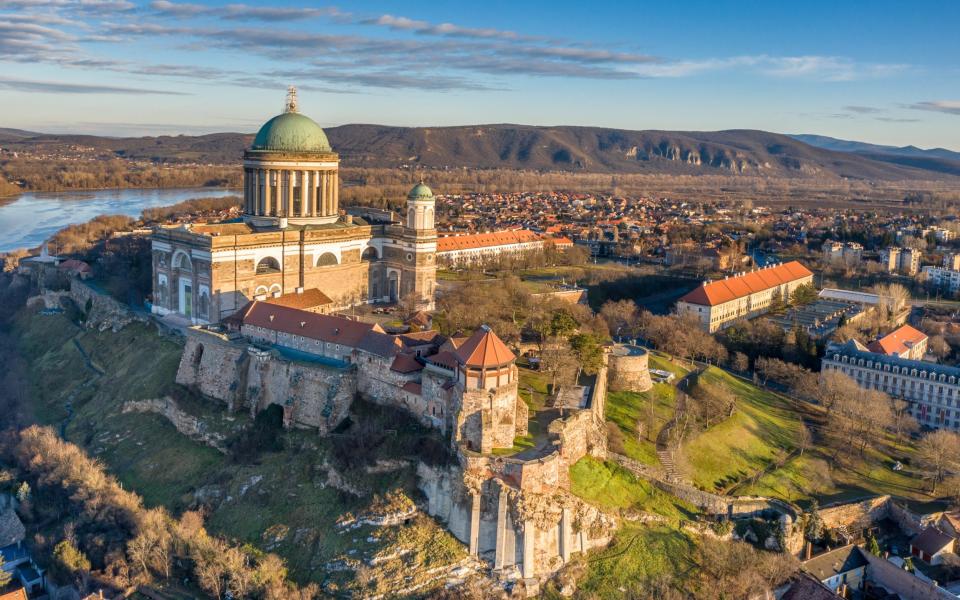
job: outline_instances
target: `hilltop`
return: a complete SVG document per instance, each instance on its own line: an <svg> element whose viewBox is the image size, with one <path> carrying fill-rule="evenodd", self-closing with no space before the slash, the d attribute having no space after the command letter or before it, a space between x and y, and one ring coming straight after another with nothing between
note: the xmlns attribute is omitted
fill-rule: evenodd
<svg viewBox="0 0 960 600"><path fill-rule="evenodd" d="M960 174L960 157L954 153L938 154L882 153L875 150L850 151L844 146L823 147L822 141L754 130L733 130L713 132L638 131L592 127L558 126L534 126L506 124L442 127L400 127L366 124L353 124L325 129L332 145L340 153L345 167L392 168L400 167L500 169L625 174L708 175L756 175L787 178L883 180L952 179ZM219 133L197 136L170 136L119 138L84 135L44 134L0 128L0 143L6 149L24 151L68 151L81 149L128 159L168 163L187 162L217 164L234 163L253 139L251 134Z"/></svg>

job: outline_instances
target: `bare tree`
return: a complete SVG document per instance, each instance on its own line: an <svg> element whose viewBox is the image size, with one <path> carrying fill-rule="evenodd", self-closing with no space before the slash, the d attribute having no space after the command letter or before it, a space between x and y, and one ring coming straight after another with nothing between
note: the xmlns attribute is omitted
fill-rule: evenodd
<svg viewBox="0 0 960 600"><path fill-rule="evenodd" d="M929 479L932 483L931 493L936 494L938 484L952 471L956 469L960 460L960 435L944 429L939 429L926 434L920 441L917 448L917 457L919 465L923 470L925 478Z"/></svg>

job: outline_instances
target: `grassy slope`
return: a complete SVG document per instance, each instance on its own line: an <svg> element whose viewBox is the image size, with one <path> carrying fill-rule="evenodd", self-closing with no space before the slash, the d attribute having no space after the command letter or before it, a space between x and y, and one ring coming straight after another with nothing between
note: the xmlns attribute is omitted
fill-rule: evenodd
<svg viewBox="0 0 960 600"><path fill-rule="evenodd" d="M585 500L607 510L632 509L661 515L676 522L693 517L696 512L695 508L659 490L646 481L638 478L615 462L610 461L602 462L592 457L587 456L578 461L570 470L571 491Z"/></svg>
<svg viewBox="0 0 960 600"><path fill-rule="evenodd" d="M695 565L689 560L694 548L694 540L681 530L663 526L652 527L635 524L625 524L608 547L589 555L585 576L577 586L576 598L610 600L631 597L628 592L642 582L648 582L669 574L682 580ZM563 598L557 594L552 597Z"/></svg>
<svg viewBox="0 0 960 600"><path fill-rule="evenodd" d="M66 402L71 400L75 413L66 430L66 437L99 458L126 487L142 495L147 506L164 505L176 513L188 507L199 488L216 489L226 501L216 504L207 521L211 530L275 551L285 558L295 579L302 582L321 575L324 563L344 556L347 549L358 549L357 558L418 538L433 540L430 544L416 544L430 555L419 564L433 564L453 555L460 546L431 519L395 531L365 527L345 533L335 533L335 521L342 513L362 511L370 502L370 497L356 498L326 486L325 458L329 452L329 442L308 431L284 432L286 450L262 455L256 465L235 465L216 450L181 435L165 418L152 414L119 412L125 401L157 398L175 392L180 408L202 418L210 428L228 434L250 422L244 413L229 414L218 404L193 397L173 382L182 346L158 336L149 327L134 324L117 333L82 330L62 315L43 316L27 309L18 315L15 332L21 353L31 366L31 406L36 422L58 427L67 415ZM349 473L351 482L365 489L384 491L400 488L415 494L412 466L381 474ZM420 559L421 550L408 558L402 569L382 569L379 585L401 585L406 575L422 576L409 561ZM382 449L384 458L398 458L398 440L387 440ZM94 366L104 371L102 377L89 368L73 340L88 352ZM383 535L383 541L367 543L369 535ZM416 424L400 433L415 435ZM264 479L250 486L256 475ZM432 547L443 549L434 557Z"/></svg>
<svg viewBox="0 0 960 600"><path fill-rule="evenodd" d="M751 475L763 468L777 456L794 449L801 424L801 418L786 399L750 384L711 366L701 376L705 381L725 386L737 396L737 408L733 416L713 426L684 444L683 455L690 469L689 475L695 484L707 490L722 490L734 482Z"/></svg>
<svg viewBox="0 0 960 600"><path fill-rule="evenodd" d="M654 440L663 425L673 417L676 400L675 387L670 383L656 383L652 389L642 393L630 392L607 392L606 419L617 424L624 434L624 450L626 455L642 463L656 465L658 462ZM672 371L681 379L688 371L684 368L674 364L659 354L651 353L649 363L651 368ZM648 404L654 401L654 422L650 432L638 440L637 429L638 420L646 426L648 411Z"/></svg>

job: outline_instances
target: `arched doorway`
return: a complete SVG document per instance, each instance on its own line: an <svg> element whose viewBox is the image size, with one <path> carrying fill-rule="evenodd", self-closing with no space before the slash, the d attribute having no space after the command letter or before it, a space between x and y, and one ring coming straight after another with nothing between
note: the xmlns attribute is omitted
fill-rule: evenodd
<svg viewBox="0 0 960 600"><path fill-rule="evenodd" d="M388 276L389 301L392 303L396 303L399 299L399 277L397 271L391 271Z"/></svg>

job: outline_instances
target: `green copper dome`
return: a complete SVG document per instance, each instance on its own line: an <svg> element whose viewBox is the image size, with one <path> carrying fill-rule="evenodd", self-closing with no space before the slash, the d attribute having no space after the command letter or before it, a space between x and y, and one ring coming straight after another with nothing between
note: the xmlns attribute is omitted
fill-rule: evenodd
<svg viewBox="0 0 960 600"><path fill-rule="evenodd" d="M296 112L286 112L267 121L260 129L255 138L251 150L258 151L291 152L303 153L328 152L332 151L325 133L322 128L311 119Z"/></svg>
<svg viewBox="0 0 960 600"><path fill-rule="evenodd" d="M408 199L413 200L432 200L434 196L430 188L421 182L414 186L408 194Z"/></svg>

